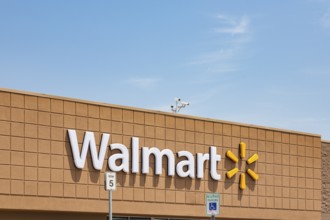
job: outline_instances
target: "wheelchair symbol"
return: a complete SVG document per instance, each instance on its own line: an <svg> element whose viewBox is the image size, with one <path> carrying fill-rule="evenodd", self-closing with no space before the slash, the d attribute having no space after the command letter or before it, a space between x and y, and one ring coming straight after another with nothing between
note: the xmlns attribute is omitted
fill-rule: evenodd
<svg viewBox="0 0 330 220"><path fill-rule="evenodd" d="M215 202L211 203L209 203L209 210L212 211L216 211L217 209L217 203Z"/></svg>

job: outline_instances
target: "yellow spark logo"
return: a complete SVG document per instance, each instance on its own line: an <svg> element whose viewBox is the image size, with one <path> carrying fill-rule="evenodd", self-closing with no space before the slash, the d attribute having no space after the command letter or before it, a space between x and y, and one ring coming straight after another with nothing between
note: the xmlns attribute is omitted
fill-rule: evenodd
<svg viewBox="0 0 330 220"><path fill-rule="evenodd" d="M240 157L241 159L245 158L246 154L246 145L244 142L240 142L239 146L240 152ZM232 151L228 150L225 155L235 163L239 162L237 157ZM241 173L240 176L240 189L243 190L246 188L246 182L245 173ZM252 179L256 181L259 179L259 175L252 170L251 169L247 169L247 173ZM234 168L226 173L227 178L231 179L232 177L236 175L236 174L239 170L238 168ZM246 161L249 165L255 162L259 159L258 154L255 153Z"/></svg>

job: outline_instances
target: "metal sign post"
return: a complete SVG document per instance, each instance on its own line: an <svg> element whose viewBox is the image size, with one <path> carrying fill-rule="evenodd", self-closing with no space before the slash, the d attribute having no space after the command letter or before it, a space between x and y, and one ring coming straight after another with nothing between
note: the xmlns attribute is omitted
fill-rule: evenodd
<svg viewBox="0 0 330 220"><path fill-rule="evenodd" d="M105 172L104 182L104 186L106 191L109 191L109 220L112 220L112 191L115 191L116 189L116 173L112 172Z"/></svg>
<svg viewBox="0 0 330 220"><path fill-rule="evenodd" d="M112 220L112 190L109 190L109 220Z"/></svg>

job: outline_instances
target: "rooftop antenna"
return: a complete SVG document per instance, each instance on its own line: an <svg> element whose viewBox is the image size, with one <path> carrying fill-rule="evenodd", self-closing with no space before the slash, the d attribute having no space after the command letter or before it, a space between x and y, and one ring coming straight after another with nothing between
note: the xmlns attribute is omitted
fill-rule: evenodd
<svg viewBox="0 0 330 220"><path fill-rule="evenodd" d="M176 103L174 107L172 104L171 108L172 112L177 113L182 109L180 108L183 108L187 106L189 106L190 103L188 102L181 101L181 99L176 97L175 99L174 97L174 99Z"/></svg>

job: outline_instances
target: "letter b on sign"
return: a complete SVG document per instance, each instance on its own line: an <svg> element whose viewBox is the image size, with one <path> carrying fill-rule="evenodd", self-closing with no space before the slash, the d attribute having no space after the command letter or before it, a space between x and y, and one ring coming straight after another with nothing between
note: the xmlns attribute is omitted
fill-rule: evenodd
<svg viewBox="0 0 330 220"><path fill-rule="evenodd" d="M116 173L112 172L105 172L105 190L109 191L112 190L110 191L115 191L116 189Z"/></svg>

